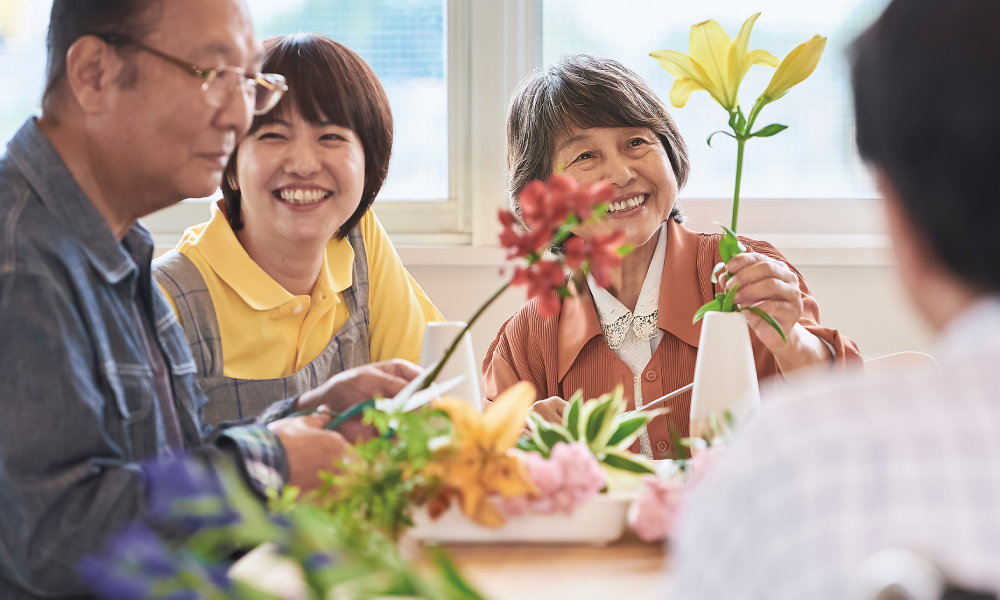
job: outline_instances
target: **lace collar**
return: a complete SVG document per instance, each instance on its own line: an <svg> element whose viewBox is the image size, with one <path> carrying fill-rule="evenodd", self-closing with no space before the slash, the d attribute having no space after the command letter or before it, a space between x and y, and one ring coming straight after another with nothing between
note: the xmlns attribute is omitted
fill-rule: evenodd
<svg viewBox="0 0 1000 600"><path fill-rule="evenodd" d="M640 292L634 313L629 311L622 303L605 289L597 285L592 276L587 276L588 283L606 340L612 349L619 349L630 328L637 338L643 340L650 340L656 335L658 328L658 315L659 297L667 243L667 227L665 223L660 229L658 241Z"/></svg>

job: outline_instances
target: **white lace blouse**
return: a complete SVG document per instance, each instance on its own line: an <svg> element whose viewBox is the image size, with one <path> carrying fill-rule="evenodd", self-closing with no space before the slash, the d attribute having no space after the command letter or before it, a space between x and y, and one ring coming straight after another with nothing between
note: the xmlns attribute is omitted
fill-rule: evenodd
<svg viewBox="0 0 1000 600"><path fill-rule="evenodd" d="M665 223L660 229L659 237L634 312L628 309L605 289L598 286L592 277L588 275L588 282L600 323L606 340L613 352L627 365L633 374L634 400L636 409L643 407L642 388L642 375L658 345L665 335L658 327L658 316L659 296L667 242L667 227ZM639 438L641 451L648 458L653 459L648 432L644 430Z"/></svg>

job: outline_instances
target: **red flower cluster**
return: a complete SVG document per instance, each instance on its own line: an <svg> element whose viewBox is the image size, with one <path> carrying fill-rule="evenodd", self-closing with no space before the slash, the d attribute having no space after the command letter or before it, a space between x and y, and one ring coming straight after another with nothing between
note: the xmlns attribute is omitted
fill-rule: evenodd
<svg viewBox="0 0 1000 600"><path fill-rule="evenodd" d="M590 185L580 185L570 175L556 174L551 177L547 185L539 180L532 181L523 189L518 198L524 223L531 231L548 230L554 233L572 213L581 222L593 216L593 211L595 206L612 198L615 194L614 185L606 181Z"/></svg>
<svg viewBox="0 0 1000 600"><path fill-rule="evenodd" d="M541 255L551 243L561 227L583 222L594 217L594 207L614 197L614 185L607 181L589 185L581 185L568 175L558 174L551 177L548 184L538 180L528 183L518 197L525 229L509 211L500 211L499 219L503 227L499 242L508 250L507 259L528 258L528 267L516 267L511 285L527 285L529 298L538 300L538 310L542 317L555 316L560 310L559 292L565 285L564 263L572 269L577 269L586 264L598 283L605 287L610 284L610 269L621 264L622 258L618 251L624 240L624 232L619 231L609 235L599 235L589 242L572 236L565 244L566 254L562 262L541 259Z"/></svg>
<svg viewBox="0 0 1000 600"><path fill-rule="evenodd" d="M540 260L526 267L516 267L514 275L511 281L511 285L526 285L529 298L537 300L537 310L544 319L558 314L560 310L560 303L558 291L564 284L565 274L561 264L552 260Z"/></svg>
<svg viewBox="0 0 1000 600"><path fill-rule="evenodd" d="M565 244L565 261L568 266L574 269L579 268L584 262L589 260L589 271L598 285L605 288L611 284L611 269L621 265L623 257L619 250L624 245L625 237L624 231L618 230L608 234L597 234L589 241L579 237L570 238Z"/></svg>
<svg viewBox="0 0 1000 600"><path fill-rule="evenodd" d="M513 214L505 210L500 210L498 216L504 230L500 233L499 239L502 246L508 249L507 259L525 258L533 254L544 252L551 240L552 232L543 229L533 230L526 230L518 222Z"/></svg>

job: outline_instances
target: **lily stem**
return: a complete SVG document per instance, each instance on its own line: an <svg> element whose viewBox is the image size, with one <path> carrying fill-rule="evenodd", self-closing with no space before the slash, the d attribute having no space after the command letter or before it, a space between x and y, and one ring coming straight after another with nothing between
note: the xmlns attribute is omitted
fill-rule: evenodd
<svg viewBox="0 0 1000 600"><path fill-rule="evenodd" d="M492 294L476 311L459 334L458 334L434 369L424 376L424 380L419 389L427 389L435 380L460 343L465 334L491 304L510 287L510 282L507 282Z"/></svg>
<svg viewBox="0 0 1000 600"><path fill-rule="evenodd" d="M737 226L739 207L741 179L744 153L744 148L747 138L740 136L737 138L738 148L734 196L732 218L731 228L734 233L737 231Z"/></svg>

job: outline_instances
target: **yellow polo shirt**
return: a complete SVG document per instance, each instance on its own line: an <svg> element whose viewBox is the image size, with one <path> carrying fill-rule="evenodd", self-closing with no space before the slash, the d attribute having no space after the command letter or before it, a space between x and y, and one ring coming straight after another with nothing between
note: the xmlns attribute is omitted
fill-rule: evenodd
<svg viewBox="0 0 1000 600"><path fill-rule="evenodd" d="M270 379L291 376L317 357L348 319L349 311L343 300L343 291L351 287L355 254L349 241L332 239L328 244L319 276L311 295L293 295L270 277L252 260L239 242L221 210L213 202L211 220L186 230L176 249L191 260L204 278L213 302L220 330L225 376L244 379ZM373 362L395 358L418 362L426 322L445 320L403 266L390 240L373 212L369 210L360 222L360 230L366 250L369 280L370 335L370 357ZM175 312L179 315L172 297L160 286Z"/></svg>

